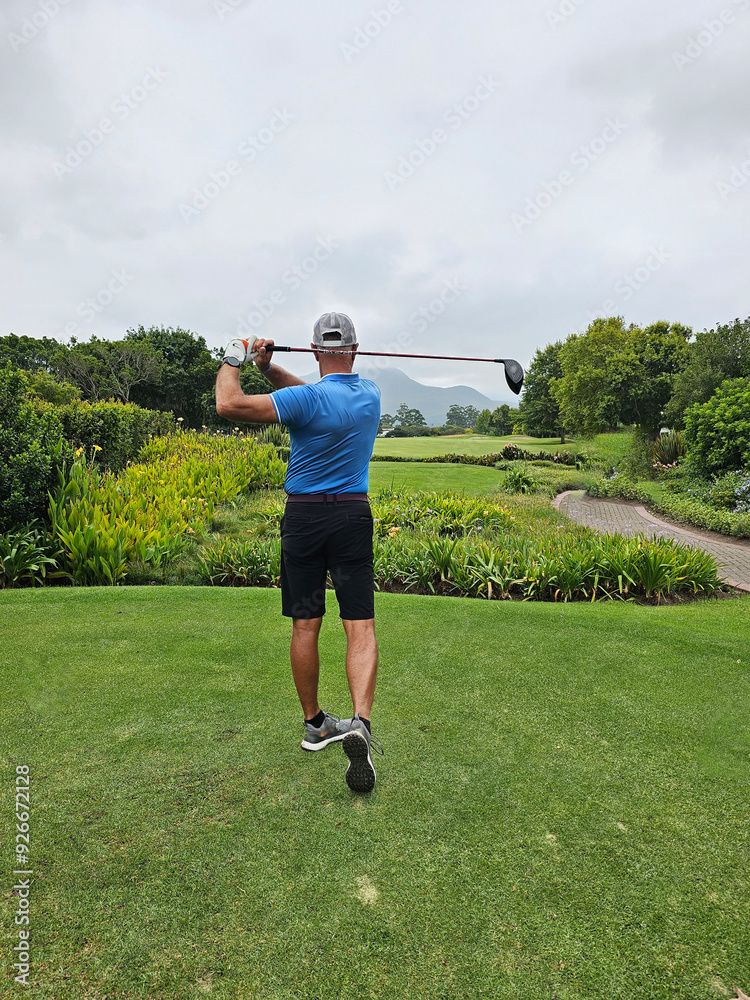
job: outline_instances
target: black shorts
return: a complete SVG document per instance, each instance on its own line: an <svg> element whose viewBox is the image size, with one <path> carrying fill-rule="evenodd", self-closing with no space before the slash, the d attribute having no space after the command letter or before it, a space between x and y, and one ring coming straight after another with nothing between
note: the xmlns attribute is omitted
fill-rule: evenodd
<svg viewBox="0 0 750 1000"><path fill-rule="evenodd" d="M281 522L281 571L282 615L303 620L323 617L325 610L326 576L330 572L342 620L365 620L374 618L373 521L369 502L354 500L335 503L287 503Z"/></svg>

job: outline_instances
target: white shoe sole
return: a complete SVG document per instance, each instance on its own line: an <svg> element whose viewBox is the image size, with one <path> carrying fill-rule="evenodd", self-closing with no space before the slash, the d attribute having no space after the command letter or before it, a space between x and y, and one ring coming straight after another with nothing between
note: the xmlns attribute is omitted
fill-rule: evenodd
<svg viewBox="0 0 750 1000"><path fill-rule="evenodd" d="M344 740L344 739L347 734L341 734L329 738L323 741L313 744L303 740L301 744L302 749L308 751L315 751L320 750L335 742Z"/></svg>

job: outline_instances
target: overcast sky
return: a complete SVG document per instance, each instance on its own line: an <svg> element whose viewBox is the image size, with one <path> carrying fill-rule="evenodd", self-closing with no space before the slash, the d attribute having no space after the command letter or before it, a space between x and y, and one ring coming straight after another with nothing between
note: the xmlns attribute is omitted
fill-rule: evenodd
<svg viewBox="0 0 750 1000"><path fill-rule="evenodd" d="M3 0L0 16L2 148L0 163L0 334L120 338L134 324L189 327L215 348L240 333L272 337L279 343L308 347L313 322L323 310L340 309L352 316L363 349L516 357L525 366L537 348L585 327L594 315L622 314L628 322L681 321L696 330L748 314L750 206L749 0L689 0L661 5L651 0L317 0L66 0ZM416 361L398 363L409 375L431 385L470 384L494 398L507 395L498 370L486 365ZM308 355L284 363L299 374L312 369Z"/></svg>

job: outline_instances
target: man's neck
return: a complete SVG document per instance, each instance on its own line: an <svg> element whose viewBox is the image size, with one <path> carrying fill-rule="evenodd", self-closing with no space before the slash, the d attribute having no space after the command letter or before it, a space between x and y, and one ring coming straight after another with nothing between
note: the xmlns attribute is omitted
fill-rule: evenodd
<svg viewBox="0 0 750 1000"><path fill-rule="evenodd" d="M344 365L326 365L320 364L320 376L321 378L327 375L334 374L353 374L352 368Z"/></svg>

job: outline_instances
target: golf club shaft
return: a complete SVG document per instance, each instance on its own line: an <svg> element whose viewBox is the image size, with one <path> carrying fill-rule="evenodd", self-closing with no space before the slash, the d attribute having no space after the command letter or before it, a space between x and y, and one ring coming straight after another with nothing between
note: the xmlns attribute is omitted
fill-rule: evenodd
<svg viewBox="0 0 750 1000"><path fill-rule="evenodd" d="M362 351L358 350L356 355L379 356L397 358L410 358L459 361L471 361L497 363L504 364L504 359L480 358L473 357L443 356L416 354L399 354L387 352ZM347 354L355 352L338 349L313 348L304 348L281 346L274 345L265 347L268 352L276 351L289 352L315 353Z"/></svg>

